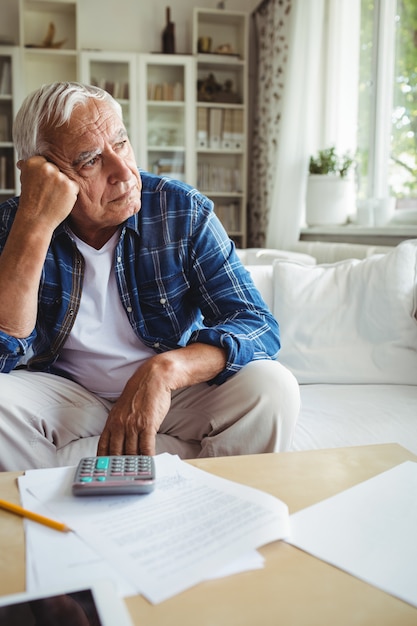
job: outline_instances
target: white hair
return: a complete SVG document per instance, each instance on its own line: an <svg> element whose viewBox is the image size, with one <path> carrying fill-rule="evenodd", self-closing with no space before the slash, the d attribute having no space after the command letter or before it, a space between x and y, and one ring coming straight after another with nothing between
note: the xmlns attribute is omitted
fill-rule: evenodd
<svg viewBox="0 0 417 626"><path fill-rule="evenodd" d="M13 140L18 160L25 160L36 155L43 155L48 148L48 144L44 136L46 131L52 127L59 127L69 121L75 107L79 105L85 105L90 98L110 104L122 120L122 110L120 104L107 92L95 86L84 85L76 82L56 82L41 87L27 96L23 102L16 116L13 127Z"/></svg>

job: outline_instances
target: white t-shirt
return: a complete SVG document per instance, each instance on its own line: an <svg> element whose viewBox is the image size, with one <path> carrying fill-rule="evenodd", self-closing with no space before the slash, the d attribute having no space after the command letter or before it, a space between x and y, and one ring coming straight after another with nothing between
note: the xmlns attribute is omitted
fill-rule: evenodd
<svg viewBox="0 0 417 626"><path fill-rule="evenodd" d="M85 271L80 308L73 327L57 361L57 367L70 375L70 377L97 395L109 399L116 399L121 393L126 383L143 361L156 353L144 345L133 331L119 297L114 268L114 252L120 233L116 233L99 251L72 235L74 240L85 261Z"/></svg>

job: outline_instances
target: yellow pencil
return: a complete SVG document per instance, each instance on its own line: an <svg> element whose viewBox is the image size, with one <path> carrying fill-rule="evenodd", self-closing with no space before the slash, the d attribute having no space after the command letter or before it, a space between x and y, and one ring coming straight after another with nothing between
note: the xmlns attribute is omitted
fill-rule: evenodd
<svg viewBox="0 0 417 626"><path fill-rule="evenodd" d="M70 532L71 530L66 524L50 519L47 517L43 516L25 509L17 505L4 500L0 499L0 508L1 508L20 516L31 520L61 532Z"/></svg>

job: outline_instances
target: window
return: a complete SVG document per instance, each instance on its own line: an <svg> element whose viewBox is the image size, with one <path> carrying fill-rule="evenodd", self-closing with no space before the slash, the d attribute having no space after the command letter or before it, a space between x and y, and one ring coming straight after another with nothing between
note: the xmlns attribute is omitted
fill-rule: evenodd
<svg viewBox="0 0 417 626"><path fill-rule="evenodd" d="M358 198L380 198L390 195L396 197L396 209L417 209L417 0L361 0L360 66L358 120Z"/></svg>

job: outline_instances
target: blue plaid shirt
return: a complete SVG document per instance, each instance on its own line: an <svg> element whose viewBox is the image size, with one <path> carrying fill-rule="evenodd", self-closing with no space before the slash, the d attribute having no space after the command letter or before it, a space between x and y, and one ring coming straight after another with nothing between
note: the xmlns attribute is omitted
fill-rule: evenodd
<svg viewBox="0 0 417 626"><path fill-rule="evenodd" d="M242 265L231 242L213 211L213 202L186 184L142 172L142 209L123 224L115 252L114 265L120 298L132 328L142 341L157 352L175 349L191 343L200 342L224 348L227 354L226 368L210 382L220 384L251 360L276 358L280 345L278 324L264 303L249 274ZM36 326L29 338L17 339L0 331L0 371L7 372L22 364L31 370L53 372L56 359L72 329L79 307L83 280L84 260L70 236L65 221L54 232L44 265L39 288L38 316ZM19 198L13 198L0 205L0 253L4 246L19 203Z"/></svg>

